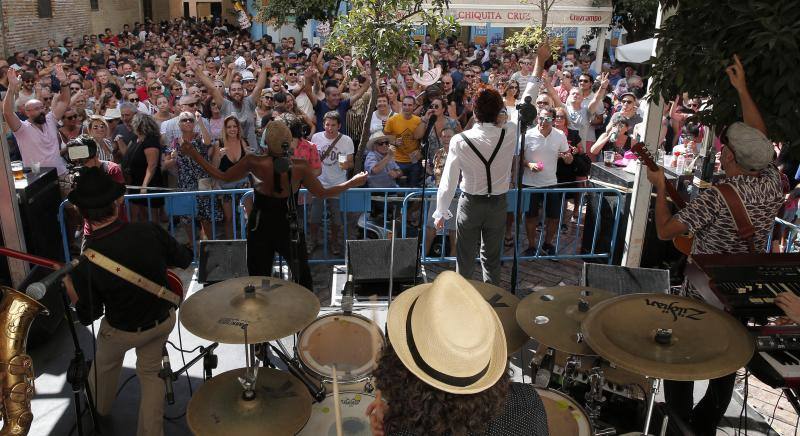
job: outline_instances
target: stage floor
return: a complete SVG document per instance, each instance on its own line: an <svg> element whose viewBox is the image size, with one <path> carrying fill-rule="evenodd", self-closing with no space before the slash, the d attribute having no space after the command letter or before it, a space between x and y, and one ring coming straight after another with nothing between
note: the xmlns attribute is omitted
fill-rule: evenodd
<svg viewBox="0 0 800 436"><path fill-rule="evenodd" d="M73 408L71 387L66 384L66 370L73 355L72 344L67 326L63 323L48 343L31 350L36 373L36 393L32 402L34 421L29 435L74 435L75 413ZM581 262L565 261L558 262L538 261L528 263L521 274L522 279L521 296L541 287L578 284ZM190 389L196 390L203 380L201 362L188 370L189 380L184 376L174 383L176 404L166 407L166 416L175 418L164 420L165 435L174 436L192 435L183 416L190 397ZM120 391L113 409L115 436L135 435L139 393L139 386L135 376ZM220 344L215 353L219 356L219 364L213 375L245 366L245 354L243 345ZM749 387L751 399L765 415L769 416L778 394L751 378ZM719 435L732 435L740 425L741 396L734 393L734 398L718 431ZM187 351L199 345L207 346L211 342L192 335L184 328L176 326L169 339ZM537 344L531 340L512 360L515 381L522 381L521 367L527 367ZM755 410L748 406L747 419L748 435L775 434ZM92 356L92 333L89 328L77 325L79 337L86 356ZM121 383L135 373L135 353L129 352L126 356L120 378ZM188 297L202 286L191 280L196 271L192 267L180 273L185 284L189 283ZM377 324L383 327L386 308L366 309L361 313L368 317L378 319ZM183 366L180 352L168 346L173 370ZM789 434L794 426L786 426L788 410L779 410L778 418L783 426L779 434ZM316 292L324 307L330 298L330 287ZM705 388L705 383L696 383L695 396L701 396ZM440 268L427 268L429 279L433 279ZM86 435L92 434L90 422L87 417L84 421ZM294 338L285 338L285 344L290 347ZM186 353L186 362L197 354ZM510 265L505 265L503 273L510 272ZM316 267L315 273L322 273L321 267ZM530 382L530 376L526 374L525 381ZM330 265L327 270L330 278Z"/></svg>

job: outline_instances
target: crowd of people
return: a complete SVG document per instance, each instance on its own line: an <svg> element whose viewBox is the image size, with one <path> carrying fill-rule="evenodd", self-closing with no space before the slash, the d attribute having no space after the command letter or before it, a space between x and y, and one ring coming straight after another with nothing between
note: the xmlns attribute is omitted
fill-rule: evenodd
<svg viewBox="0 0 800 436"><path fill-rule="evenodd" d="M376 108L370 112L371 64L348 56L333 56L322 47L290 37L275 41L267 35L258 40L227 22L179 19L167 22L126 24L120 32L48 41L47 46L16 53L0 65L0 92L4 98L4 114L25 166L54 167L64 177L70 162L67 146L76 139L91 145L94 161L89 165L100 165L122 174L132 193L157 193L161 187L188 191L251 187L256 182L251 175L229 182L218 181L181 153L181 144L191 144L217 168L225 171L248 154L267 154L261 136L268 121L290 114L302 120L302 135L293 155L307 161L324 187L344 182L355 167L368 171L368 188L439 186L450 140L475 125L474 106L479 90L494 89L502 96L504 125L515 131L518 104L532 83L540 83L532 97L540 114L525 139L523 186L539 188L583 186L592 162L603 158L603 152L612 151L616 162L622 162L631 145L641 140L643 81L634 68L603 59L601 71L594 71L596 56L587 45L563 51L555 61L550 57L535 70L536 53L510 49L503 42L475 47L455 38L419 41L420 64L400 60L390 75L378 75ZM581 210L580 197L571 198L572 207L536 194L526 218L527 247L523 254L557 254L553 242L556 232L567 230ZM661 142L666 155L692 157L707 131L689 118L704 105L701 99L679 96L665 108ZM337 199L300 198L300 204L308 203L308 251L313 252L325 236L331 255L341 254L343 229L353 218L341 212ZM214 206L206 196L191 207L200 225L196 232L184 218L189 238L211 238L214 224L222 237L231 237L235 203L230 197L220 198ZM134 220L165 220L164 199L133 200L130 213ZM443 72L434 84L415 79L423 59ZM413 205L408 218L416 225L425 217L432 231L433 202L426 217ZM785 217L794 222L797 198L787 202ZM513 245L510 216L504 232L506 247ZM796 163L785 168L793 187L796 183ZM321 234L324 215L330 219L326 235ZM450 227L449 244L455 249L455 235ZM381 215L383 207L376 204L371 215ZM426 252L437 232L429 231ZM538 244L538 230L544 230L544 243ZM173 203L170 210L180 213L181 208Z"/></svg>

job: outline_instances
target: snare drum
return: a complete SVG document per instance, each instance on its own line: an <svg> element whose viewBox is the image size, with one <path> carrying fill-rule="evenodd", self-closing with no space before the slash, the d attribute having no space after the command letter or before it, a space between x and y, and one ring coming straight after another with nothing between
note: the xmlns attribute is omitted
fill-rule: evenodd
<svg viewBox="0 0 800 436"><path fill-rule="evenodd" d="M372 436L369 419L366 413L368 406L376 399L372 395L360 392L340 392L340 404L343 435L352 436ZM304 428L299 432L297 436L336 436L336 426L333 395L329 394L323 402L313 404L310 418Z"/></svg>
<svg viewBox="0 0 800 436"><path fill-rule="evenodd" d="M358 383L367 380L375 368L382 349L385 344L385 339L379 327L372 321L365 317L355 314L332 313L318 318L300 332L297 347L298 358L305 369L321 381L327 383L332 381L332 366L336 365L338 380L340 384Z"/></svg>
<svg viewBox="0 0 800 436"><path fill-rule="evenodd" d="M587 414L581 406L571 398L562 393L553 390L536 388L536 390L543 402L547 417L548 430L550 435L562 435L591 436L593 432L592 426Z"/></svg>

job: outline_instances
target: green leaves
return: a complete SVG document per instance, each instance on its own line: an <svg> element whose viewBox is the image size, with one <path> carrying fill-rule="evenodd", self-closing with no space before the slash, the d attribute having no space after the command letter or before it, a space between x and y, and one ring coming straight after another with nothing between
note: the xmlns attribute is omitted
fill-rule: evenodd
<svg viewBox="0 0 800 436"><path fill-rule="evenodd" d="M720 126L741 119L738 97L727 78L725 67L730 64L734 53L739 55L744 65L749 89L767 124L769 135L775 141L791 142L793 147L800 146L800 119L797 102L800 91L797 70L800 65L800 54L797 37L800 33L800 9L792 1L777 1L733 0L711 3L699 0L680 0L676 14L667 19L658 33L660 55L655 59L651 73L654 94L670 101L680 92L686 91L692 96L709 96L714 108L700 115L702 122Z"/></svg>

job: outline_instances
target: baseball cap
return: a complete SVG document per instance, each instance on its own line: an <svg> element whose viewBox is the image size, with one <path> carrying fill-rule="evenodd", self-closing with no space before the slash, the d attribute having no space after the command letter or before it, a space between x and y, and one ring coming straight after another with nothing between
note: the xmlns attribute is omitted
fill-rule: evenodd
<svg viewBox="0 0 800 436"><path fill-rule="evenodd" d="M774 150L773 143L760 131L742 122L735 122L726 129L725 134L727 137L727 144L732 150L735 156L736 162L744 169L750 171L759 171L767 167L774 159Z"/></svg>

